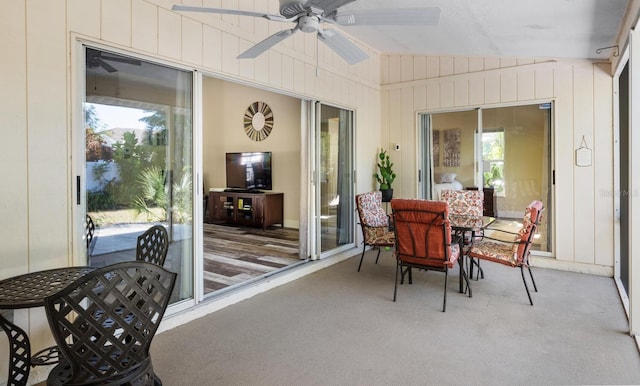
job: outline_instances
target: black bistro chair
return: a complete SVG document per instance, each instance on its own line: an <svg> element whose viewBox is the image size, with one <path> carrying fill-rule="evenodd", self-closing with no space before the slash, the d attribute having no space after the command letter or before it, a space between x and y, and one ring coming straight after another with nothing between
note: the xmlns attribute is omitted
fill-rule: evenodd
<svg viewBox="0 0 640 386"><path fill-rule="evenodd" d="M136 260L143 261L163 266L167 255L169 242L168 237L168 233L165 227L161 225L155 225L151 227L137 238L136 253Z"/></svg>
<svg viewBox="0 0 640 386"><path fill-rule="evenodd" d="M154 373L149 350L150 345L168 305L177 275L155 264L137 261L114 264L94 271L80 278L64 289L45 299L45 308L49 324L61 354L59 363L51 370L46 385L95 385L99 384L158 385L163 384Z"/></svg>

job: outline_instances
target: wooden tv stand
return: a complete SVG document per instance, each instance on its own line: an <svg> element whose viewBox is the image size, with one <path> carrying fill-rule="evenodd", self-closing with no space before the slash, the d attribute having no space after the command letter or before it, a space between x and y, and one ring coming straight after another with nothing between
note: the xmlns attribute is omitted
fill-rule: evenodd
<svg viewBox="0 0 640 386"><path fill-rule="evenodd" d="M283 193L261 192L262 193L246 192L209 192L209 201L208 206L209 214L208 219L210 223L220 224L222 223L261 227L265 230L268 226L279 224L284 228L283 209Z"/></svg>

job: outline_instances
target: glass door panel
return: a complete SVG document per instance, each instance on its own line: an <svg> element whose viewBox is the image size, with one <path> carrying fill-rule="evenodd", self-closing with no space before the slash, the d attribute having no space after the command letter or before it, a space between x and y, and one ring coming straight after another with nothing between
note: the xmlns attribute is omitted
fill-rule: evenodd
<svg viewBox="0 0 640 386"><path fill-rule="evenodd" d="M319 115L319 124L317 140L317 151L319 155L318 175L319 187L318 198L319 202L320 236L320 245L321 253L354 243L353 219L354 211L353 176L353 112L346 110L321 104Z"/></svg>
<svg viewBox="0 0 640 386"><path fill-rule="evenodd" d="M168 229L170 244L165 267L179 274L173 302L193 297L193 274L192 105L193 73L152 63L135 58L85 47L85 71L84 136L85 153L83 169L84 183L81 187L86 200L83 209L95 227L91 238L87 240L87 260L90 265L98 267L124 261L136 260L136 237L152 225L160 224Z"/></svg>

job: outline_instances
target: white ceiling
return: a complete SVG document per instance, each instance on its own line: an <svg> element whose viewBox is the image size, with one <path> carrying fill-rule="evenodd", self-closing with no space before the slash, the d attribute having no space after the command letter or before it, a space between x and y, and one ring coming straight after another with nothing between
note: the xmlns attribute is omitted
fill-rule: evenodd
<svg viewBox="0 0 640 386"><path fill-rule="evenodd" d="M596 49L613 45L627 6L627 0L358 0L341 8L342 12L350 9L395 8L433 6L441 8L440 23L435 26L407 26L343 27L344 32L384 53L484 56L582 58L608 58L612 50L603 50L601 54L596 54Z"/></svg>

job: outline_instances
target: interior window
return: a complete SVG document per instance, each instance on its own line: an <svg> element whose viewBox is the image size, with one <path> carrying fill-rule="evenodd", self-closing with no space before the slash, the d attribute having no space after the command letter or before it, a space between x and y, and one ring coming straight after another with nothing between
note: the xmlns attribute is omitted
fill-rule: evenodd
<svg viewBox="0 0 640 386"><path fill-rule="evenodd" d="M483 187L493 187L496 194L504 196L506 179L505 175L504 166L505 143L504 138L504 129L494 129L484 130L482 134L482 149L483 171Z"/></svg>

